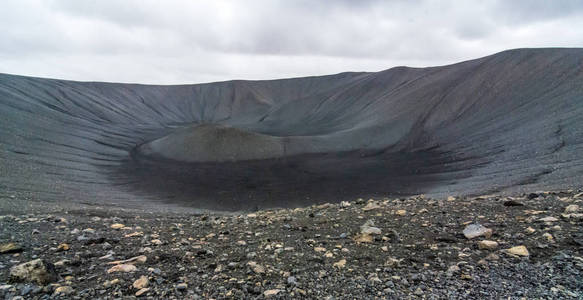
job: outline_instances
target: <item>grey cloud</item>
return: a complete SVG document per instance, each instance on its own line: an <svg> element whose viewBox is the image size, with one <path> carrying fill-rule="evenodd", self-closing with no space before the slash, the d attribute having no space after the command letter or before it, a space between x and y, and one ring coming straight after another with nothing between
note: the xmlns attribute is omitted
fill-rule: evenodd
<svg viewBox="0 0 583 300"><path fill-rule="evenodd" d="M583 36L574 29L582 27L583 1L434 1L430 0L400 1L367 0L363 1L257 1L164 1L142 0L115 1L111 0L89 1L63 0L59 1L5 0L0 15L0 72L61 77L71 79L171 83L180 83L237 78L275 78L291 76L314 75L353 70L381 70L397 65L425 66L449 63L485 55L505 49L519 47L583 46Z"/></svg>

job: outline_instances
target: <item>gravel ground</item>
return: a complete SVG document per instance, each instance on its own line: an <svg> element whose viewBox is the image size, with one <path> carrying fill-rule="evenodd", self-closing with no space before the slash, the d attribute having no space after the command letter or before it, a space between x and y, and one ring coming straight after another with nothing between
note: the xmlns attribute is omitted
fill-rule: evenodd
<svg viewBox="0 0 583 300"><path fill-rule="evenodd" d="M468 198L430 199L422 196L394 199L376 199L318 205L305 208L258 211L253 213L221 214L154 213L98 207L47 212L40 210L33 214L4 214L0 219L0 299L112 299L116 298L185 299L274 298L339 299L443 299L471 298L479 299L583 298L583 193L579 191L540 192L511 197L494 195ZM39 260L26 269L19 264Z"/></svg>

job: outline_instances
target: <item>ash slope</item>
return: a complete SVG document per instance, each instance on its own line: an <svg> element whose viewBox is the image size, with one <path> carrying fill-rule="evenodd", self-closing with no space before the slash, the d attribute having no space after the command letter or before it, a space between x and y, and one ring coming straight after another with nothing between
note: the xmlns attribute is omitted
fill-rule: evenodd
<svg viewBox="0 0 583 300"><path fill-rule="evenodd" d="M234 81L204 84L168 86L62 81L0 74L0 197L16 206L29 200L131 206L174 206L200 209L231 210L302 205L365 197L426 193L433 196L520 192L524 190L561 189L580 187L583 180L583 49L518 49L448 66L425 68L400 67L374 73L345 73L329 76L263 81Z"/></svg>

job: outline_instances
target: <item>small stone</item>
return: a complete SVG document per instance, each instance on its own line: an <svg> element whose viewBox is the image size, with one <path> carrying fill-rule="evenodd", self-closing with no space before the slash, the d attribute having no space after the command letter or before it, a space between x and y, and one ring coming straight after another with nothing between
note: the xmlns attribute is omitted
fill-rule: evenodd
<svg viewBox="0 0 583 300"><path fill-rule="evenodd" d="M24 251L21 245L11 242L9 243L4 243L0 244L0 254L16 253Z"/></svg>
<svg viewBox="0 0 583 300"><path fill-rule="evenodd" d="M147 257L145 255L142 255L134 257L124 260L113 261L108 263L110 265L129 264L142 264L146 262L147 261Z"/></svg>
<svg viewBox="0 0 583 300"><path fill-rule="evenodd" d="M388 252L388 247L386 246L382 246L381 249L382 251L387 252Z"/></svg>
<svg viewBox="0 0 583 300"><path fill-rule="evenodd" d="M355 242L360 243L371 243L373 242L373 238L372 235L368 234L357 234L353 239Z"/></svg>
<svg viewBox="0 0 583 300"><path fill-rule="evenodd" d="M453 196L448 196L447 199L447 201L454 201L457 199Z"/></svg>
<svg viewBox="0 0 583 300"><path fill-rule="evenodd" d="M463 280L473 280L472 276L468 274L461 274L460 277Z"/></svg>
<svg viewBox="0 0 583 300"><path fill-rule="evenodd" d="M491 237L492 233L492 229L487 228L482 225L478 224L469 224L463 231L463 233L466 238L470 239L481 236L485 236L487 238Z"/></svg>
<svg viewBox="0 0 583 300"><path fill-rule="evenodd" d="M519 256L529 256L529 253L526 247L522 245L520 246L516 246L505 250L506 253Z"/></svg>
<svg viewBox="0 0 583 300"><path fill-rule="evenodd" d="M341 269L339 268L344 268L346 264L346 259L342 259L337 262L333 264L333 267L337 268Z"/></svg>
<svg viewBox="0 0 583 300"><path fill-rule="evenodd" d="M343 208L350 207L351 205L351 203L347 201L342 201L340 204L341 207Z"/></svg>
<svg viewBox="0 0 583 300"><path fill-rule="evenodd" d="M498 243L494 241L488 240L478 241L478 247L479 249L494 250L498 247Z"/></svg>
<svg viewBox="0 0 583 300"><path fill-rule="evenodd" d="M135 293L136 298L137 297L140 297L141 296L150 290L150 288L143 288L139 290Z"/></svg>
<svg viewBox="0 0 583 300"><path fill-rule="evenodd" d="M558 221L558 219L554 217L550 216L542 218L541 218L537 221L542 222L554 222Z"/></svg>
<svg viewBox="0 0 583 300"><path fill-rule="evenodd" d="M272 289L264 291L263 295L266 297L271 297L276 295L282 291L279 289Z"/></svg>
<svg viewBox="0 0 583 300"><path fill-rule="evenodd" d="M161 245L162 243L162 241L158 239L154 239L150 241L151 244L156 245Z"/></svg>
<svg viewBox="0 0 583 300"><path fill-rule="evenodd" d="M252 271L257 274L261 274L265 273L265 268L262 266L253 261L249 262L246 264L251 267Z"/></svg>
<svg viewBox="0 0 583 300"><path fill-rule="evenodd" d="M372 220L368 220L360 227L361 231L361 234L378 235L379 235L383 232L378 227L374 227L374 223Z"/></svg>
<svg viewBox="0 0 583 300"><path fill-rule="evenodd" d="M124 238L128 238L135 237L143 236L143 232L135 232L127 234L126 235L125 233Z"/></svg>
<svg viewBox="0 0 583 300"><path fill-rule="evenodd" d="M297 285L297 281L296 277L292 276L289 276L287 279L287 281L288 285L292 285L293 286Z"/></svg>
<svg viewBox="0 0 583 300"><path fill-rule="evenodd" d="M186 290L188 288L188 284L184 283L179 283L181 284L177 284L176 287L177 290L182 291Z"/></svg>
<svg viewBox="0 0 583 300"><path fill-rule="evenodd" d="M369 202L366 206L361 209L364 211L368 211L381 208L381 206L375 202Z"/></svg>
<svg viewBox="0 0 583 300"><path fill-rule="evenodd" d="M401 216L405 216L407 212L405 211L407 210L404 210L400 209L402 210L397 210L395 213L396 215Z"/></svg>
<svg viewBox="0 0 583 300"><path fill-rule="evenodd" d="M111 281L106 281L103 283L103 287L108 288L114 285L116 285L120 283L120 280L116 278L117 279L109 280Z"/></svg>
<svg viewBox="0 0 583 300"><path fill-rule="evenodd" d="M554 239L553 236L549 233L544 233L543 236L547 241L552 243L553 241L554 243Z"/></svg>
<svg viewBox="0 0 583 300"><path fill-rule="evenodd" d="M134 288L139 290L144 288L148 287L149 284L149 280L147 276L141 276L140 278L134 281L133 286Z"/></svg>
<svg viewBox="0 0 583 300"><path fill-rule="evenodd" d="M64 243L62 244L61 244L57 247L57 251L66 251L70 250L70 246L68 244Z"/></svg>
<svg viewBox="0 0 583 300"><path fill-rule="evenodd" d="M116 224L112 224L110 227L113 229L120 229L124 227L125 227L125 225L120 223L114 223Z"/></svg>
<svg viewBox="0 0 583 300"><path fill-rule="evenodd" d="M535 228L529 227L525 229L525 231L527 234L531 234L535 232L537 230L533 229Z"/></svg>
<svg viewBox="0 0 583 300"><path fill-rule="evenodd" d="M579 212L580 208L578 205L574 204L572 205L570 205L565 208L564 212L567 213L575 213Z"/></svg>
<svg viewBox="0 0 583 300"><path fill-rule="evenodd" d="M240 241L237 241L237 245L244 246L248 245L247 244L246 241L242 240L238 240Z"/></svg>
<svg viewBox="0 0 583 300"><path fill-rule="evenodd" d="M495 261L499 260L499 256L498 255L494 253L490 253L485 259L489 261Z"/></svg>
<svg viewBox="0 0 583 300"><path fill-rule="evenodd" d="M322 247L314 247L314 251L317 252L326 252L327 250L326 248Z"/></svg>
<svg viewBox="0 0 583 300"><path fill-rule="evenodd" d="M31 282L36 282L42 285L57 281L58 277L54 265L45 261L41 259L37 259L32 261L12 267L10 271L10 281L15 282L20 282L24 281Z"/></svg>
<svg viewBox="0 0 583 300"><path fill-rule="evenodd" d="M54 292L54 295L68 295L74 292L74 290L72 287L68 286L61 286L57 288L56 288Z"/></svg>
<svg viewBox="0 0 583 300"><path fill-rule="evenodd" d="M118 264L120 265L116 265L107 270L107 273L122 272L126 272L126 273L130 272L134 272L137 271L137 267L135 265L129 264Z"/></svg>

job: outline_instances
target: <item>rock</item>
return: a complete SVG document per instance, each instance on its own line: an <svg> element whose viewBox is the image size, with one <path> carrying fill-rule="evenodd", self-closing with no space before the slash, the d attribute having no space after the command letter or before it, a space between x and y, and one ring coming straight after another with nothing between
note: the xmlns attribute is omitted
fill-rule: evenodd
<svg viewBox="0 0 583 300"><path fill-rule="evenodd" d="M396 215L401 216L405 216L407 212L405 211L407 210L400 209L402 210L397 210L395 213Z"/></svg>
<svg viewBox="0 0 583 300"><path fill-rule="evenodd" d="M351 205L351 203L347 201L341 201L340 206L343 208L350 207Z"/></svg>
<svg viewBox="0 0 583 300"><path fill-rule="evenodd" d="M296 277L292 276L289 276L287 279L287 284L293 286L297 285L297 281Z"/></svg>
<svg viewBox="0 0 583 300"><path fill-rule="evenodd" d="M554 222L558 221L558 219L554 217L550 216L549 216L547 217L546 217L538 219L539 222Z"/></svg>
<svg viewBox="0 0 583 300"><path fill-rule="evenodd" d="M364 211L368 211L381 208L381 206L375 202L369 202L366 206L361 209Z"/></svg>
<svg viewBox="0 0 583 300"><path fill-rule="evenodd" d="M539 195L535 193L530 193L529 195L528 193L527 199L531 200L539 197Z"/></svg>
<svg viewBox="0 0 583 300"><path fill-rule="evenodd" d="M521 246L517 246L507 249L504 250L504 252L510 254L520 256L529 256L529 253L526 247L522 245Z"/></svg>
<svg viewBox="0 0 583 300"><path fill-rule="evenodd" d="M161 245L164 243L159 239L154 239L150 241L151 244L156 245Z"/></svg>
<svg viewBox="0 0 583 300"><path fill-rule="evenodd" d="M149 280L147 276L141 276L139 279L135 280L132 286L136 289L140 290L141 289L148 287L149 283Z"/></svg>
<svg viewBox="0 0 583 300"><path fill-rule="evenodd" d="M70 248L69 244L63 243L64 244L60 244L57 248L57 251L68 251Z"/></svg>
<svg viewBox="0 0 583 300"><path fill-rule="evenodd" d="M531 234L535 232L537 230L533 229L535 228L529 227L525 229L525 231L527 234Z"/></svg>
<svg viewBox="0 0 583 300"><path fill-rule="evenodd" d="M128 238L135 237L143 236L143 232L135 232L127 234L126 235L125 233L124 238Z"/></svg>
<svg viewBox="0 0 583 300"><path fill-rule="evenodd" d="M373 237L369 234L357 234L353 239L355 242L360 243L372 243L373 241Z"/></svg>
<svg viewBox="0 0 583 300"><path fill-rule="evenodd" d="M464 236L469 239L475 238L481 236L483 236L487 238L490 238L492 234L492 229L487 228L482 225L478 224L471 224L467 226L466 227L463 231Z"/></svg>
<svg viewBox="0 0 583 300"><path fill-rule="evenodd" d="M238 240L240 241L237 241L237 245L244 246L248 245L247 244L246 241L242 240Z"/></svg>
<svg viewBox="0 0 583 300"><path fill-rule="evenodd" d="M108 288L114 285L116 285L120 283L120 280L116 278L117 279L109 280L111 281L106 281L103 283L103 287Z"/></svg>
<svg viewBox="0 0 583 300"><path fill-rule="evenodd" d="M149 288L143 288L139 290L135 293L136 298L137 297L139 297L143 295L151 289Z"/></svg>
<svg viewBox="0 0 583 300"><path fill-rule="evenodd" d="M554 243L554 239L553 237L550 233L546 232L548 233L544 233L543 236L547 241L548 242L552 243L553 241Z"/></svg>
<svg viewBox="0 0 583 300"><path fill-rule="evenodd" d="M147 261L147 257L145 255L141 255L139 256L133 257L129 259L123 260L113 261L106 264L112 265L129 264L142 264L146 262Z"/></svg>
<svg viewBox="0 0 583 300"><path fill-rule="evenodd" d="M74 292L74 290L72 287L68 286L61 286L57 288L56 288L54 292L54 295L68 295Z"/></svg>
<svg viewBox="0 0 583 300"><path fill-rule="evenodd" d="M0 244L0 254L17 253L22 252L23 250L22 246L18 244L11 242L7 243L4 243Z"/></svg>
<svg viewBox="0 0 583 300"><path fill-rule="evenodd" d="M479 249L494 250L498 247L498 243L494 241L487 240L483 240L478 242L478 247Z"/></svg>
<svg viewBox="0 0 583 300"><path fill-rule="evenodd" d="M341 269L339 268L344 268L346 264L346 259L342 259L337 262L333 264L333 267L337 268Z"/></svg>
<svg viewBox="0 0 583 300"><path fill-rule="evenodd" d="M186 283L180 283L176 285L176 289L180 291L183 291L187 289L188 288L188 284Z"/></svg>
<svg viewBox="0 0 583 300"><path fill-rule="evenodd" d="M326 252L327 250L326 248L322 247L314 247L314 251L317 252Z"/></svg>
<svg viewBox="0 0 583 300"><path fill-rule="evenodd" d="M253 261L249 262L246 264L251 267L252 271L257 274L261 274L265 273L265 268L262 266Z"/></svg>
<svg viewBox="0 0 583 300"><path fill-rule="evenodd" d="M374 227L374 223L372 220L368 220L360 227L361 233L362 234L376 235L380 235L382 232L380 228L376 227Z"/></svg>
<svg viewBox="0 0 583 300"><path fill-rule="evenodd" d="M114 223L116 224L112 224L110 227L113 229L120 229L124 227L125 227L125 225L120 223Z"/></svg>
<svg viewBox="0 0 583 300"><path fill-rule="evenodd" d="M54 265L41 259L37 259L32 261L12 267L10 271L10 281L15 282L36 282L39 284L44 285L58 280L58 276L55 270Z"/></svg>
<svg viewBox="0 0 583 300"><path fill-rule="evenodd" d="M449 201L454 201L457 199L453 196L448 196L446 200Z"/></svg>
<svg viewBox="0 0 583 300"><path fill-rule="evenodd" d="M564 212L567 213L575 213L579 212L580 208L578 205L572 204L574 205L570 205L565 208Z"/></svg>
<svg viewBox="0 0 583 300"><path fill-rule="evenodd" d="M279 289L271 289L269 290L264 291L263 295L267 298L267 297L271 297L276 295L282 291Z"/></svg>
<svg viewBox="0 0 583 300"><path fill-rule="evenodd" d="M118 264L120 265L116 265L107 270L107 273L122 272L133 272L137 271L137 267L135 265L129 264Z"/></svg>

